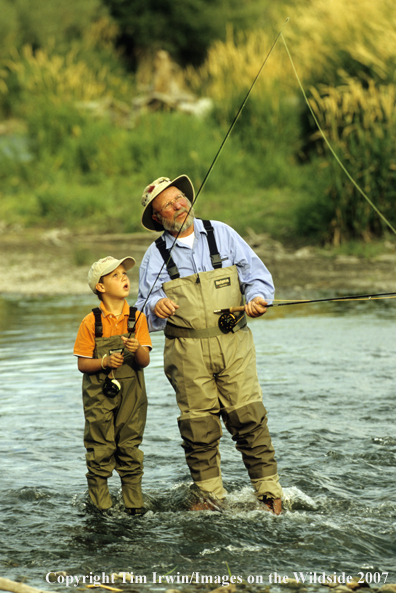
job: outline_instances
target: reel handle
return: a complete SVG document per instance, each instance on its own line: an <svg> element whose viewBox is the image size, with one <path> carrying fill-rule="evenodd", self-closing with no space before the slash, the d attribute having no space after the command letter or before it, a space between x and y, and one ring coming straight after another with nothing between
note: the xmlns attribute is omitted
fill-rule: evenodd
<svg viewBox="0 0 396 593"><path fill-rule="evenodd" d="M245 310L245 307L243 306L235 306L237 307L233 307L229 308L229 312L231 313L236 312L241 312Z"/></svg>

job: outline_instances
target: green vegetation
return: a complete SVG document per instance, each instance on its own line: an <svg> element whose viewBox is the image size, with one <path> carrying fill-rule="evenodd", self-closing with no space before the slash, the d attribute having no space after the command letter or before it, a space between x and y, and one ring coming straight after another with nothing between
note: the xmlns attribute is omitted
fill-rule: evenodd
<svg viewBox="0 0 396 593"><path fill-rule="evenodd" d="M312 0L308 11L304 3L266 3L268 20L257 18L259 2L189 0L176 15L196 28L194 35L202 50L189 48L195 57L189 56L181 34L168 36L174 45L164 46L188 66L179 71L179 80L198 96L209 96L215 104L211 113L202 118L171 110L134 112L131 101L140 94L139 81L153 79L153 62L149 55L159 48L160 28L173 27L176 3L150 35L150 3L133 3L141 22L137 33L125 19L123 28L115 22L132 6L129 0L78 3L74 0L62 8L47 0L38 2L0 0L4 15L0 48L0 212L2 227L65 227L75 230L119 232L140 231L141 193L146 184L161 175L175 176L185 171L198 189L254 77L287 15L292 19L284 33L315 114L332 145L354 179L387 218L396 226L395 199L396 163L393 147L396 126L394 64L396 53L396 8L389 0L350 0L338 0L328 4ZM375 240L388 235L387 227L354 187L331 156L316 129L302 97L283 46L279 40L196 205L197 215L221 219L243 234L249 227L258 233L265 232L286 243L346 245L350 253L356 240L377 245ZM239 22L239 30L225 27L225 20L216 19L217 32L206 27L206 37L200 30L215 11L220 16L228 6L231 23ZM142 57L137 72L127 71L125 57L117 48L123 44ZM190 13L202 6L201 19L193 23ZM191 35L181 21L175 28Z"/></svg>
<svg viewBox="0 0 396 593"><path fill-rule="evenodd" d="M121 47L128 64L135 66L147 55L152 56L158 50L166 50L182 67L190 64L197 66L204 61L207 50L215 40L224 40L226 35L226 25L230 25L236 30L250 30L254 28L269 27L270 22L274 31L277 27L276 21L283 7L288 3L284 0L277 0L278 5L275 9L272 0L160 0L102 0L119 27L117 42Z"/></svg>

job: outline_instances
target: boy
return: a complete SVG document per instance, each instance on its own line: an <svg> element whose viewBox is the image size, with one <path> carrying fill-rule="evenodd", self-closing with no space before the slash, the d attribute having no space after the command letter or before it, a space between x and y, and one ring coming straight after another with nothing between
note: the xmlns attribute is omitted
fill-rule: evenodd
<svg viewBox="0 0 396 593"><path fill-rule="evenodd" d="M144 314L129 306L126 300L131 285L125 272L135 266L135 261L131 256L118 260L109 256L94 263L88 273L88 285L101 301L100 307L95 309L83 319L78 332L73 352L78 358L78 368L83 374L83 400L85 420L84 443L86 449L87 477L90 499L100 511L108 510L112 504L107 482L115 468L121 479L123 500L127 514L138 515L145 513L141 489L143 469L143 453L140 449L146 420L147 402L143 371L150 361L151 342Z"/></svg>

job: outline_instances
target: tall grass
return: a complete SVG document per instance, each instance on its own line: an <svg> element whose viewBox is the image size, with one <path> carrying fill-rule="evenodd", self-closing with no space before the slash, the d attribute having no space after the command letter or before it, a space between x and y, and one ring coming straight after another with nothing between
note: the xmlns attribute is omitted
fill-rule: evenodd
<svg viewBox="0 0 396 593"><path fill-rule="evenodd" d="M194 90L206 93L217 102L224 104L232 97L247 91L256 76L274 41L275 36L261 30L235 33L230 26L227 30L226 42L216 41L209 50L207 58L203 65L198 69L187 68L185 72L186 79ZM257 81L255 92L259 96L263 93L270 93L274 84L280 80L285 82L288 78L286 53L282 51L280 42L267 61L261 77Z"/></svg>
<svg viewBox="0 0 396 593"><path fill-rule="evenodd" d="M302 4L294 8L290 25L284 33L294 51L297 63L301 65L303 79L308 83L336 85L340 83L345 74L351 77L362 79L373 79L378 82L395 82L394 64L396 52L396 8L393 0L321 0L311 0L308 5Z"/></svg>
<svg viewBox="0 0 396 593"><path fill-rule="evenodd" d="M377 86L371 80L367 88L354 79L348 79L345 84L337 88L329 87L321 88L319 92L314 89L311 104L323 130L342 159L353 178L357 181L379 210L395 225L396 217L394 206L396 198L396 158L395 153L396 115L395 109L396 99L396 86L392 84ZM343 240L358 238L368 241L374 236L381 235L387 228L385 224L329 155L332 171L331 183L327 192L333 204L334 216L328 229L333 243L338 244ZM320 139L320 151L323 144ZM319 133L313 139L319 138Z"/></svg>

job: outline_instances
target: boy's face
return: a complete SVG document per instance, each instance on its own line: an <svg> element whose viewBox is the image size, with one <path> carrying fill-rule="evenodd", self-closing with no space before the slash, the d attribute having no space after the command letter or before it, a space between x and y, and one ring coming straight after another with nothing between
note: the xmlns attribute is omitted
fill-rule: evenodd
<svg viewBox="0 0 396 593"><path fill-rule="evenodd" d="M122 264L115 269L115 270L103 277L103 283L99 283L96 285L96 289L103 294L106 294L106 296L116 298L124 298L129 295L130 286L130 282L125 269Z"/></svg>

